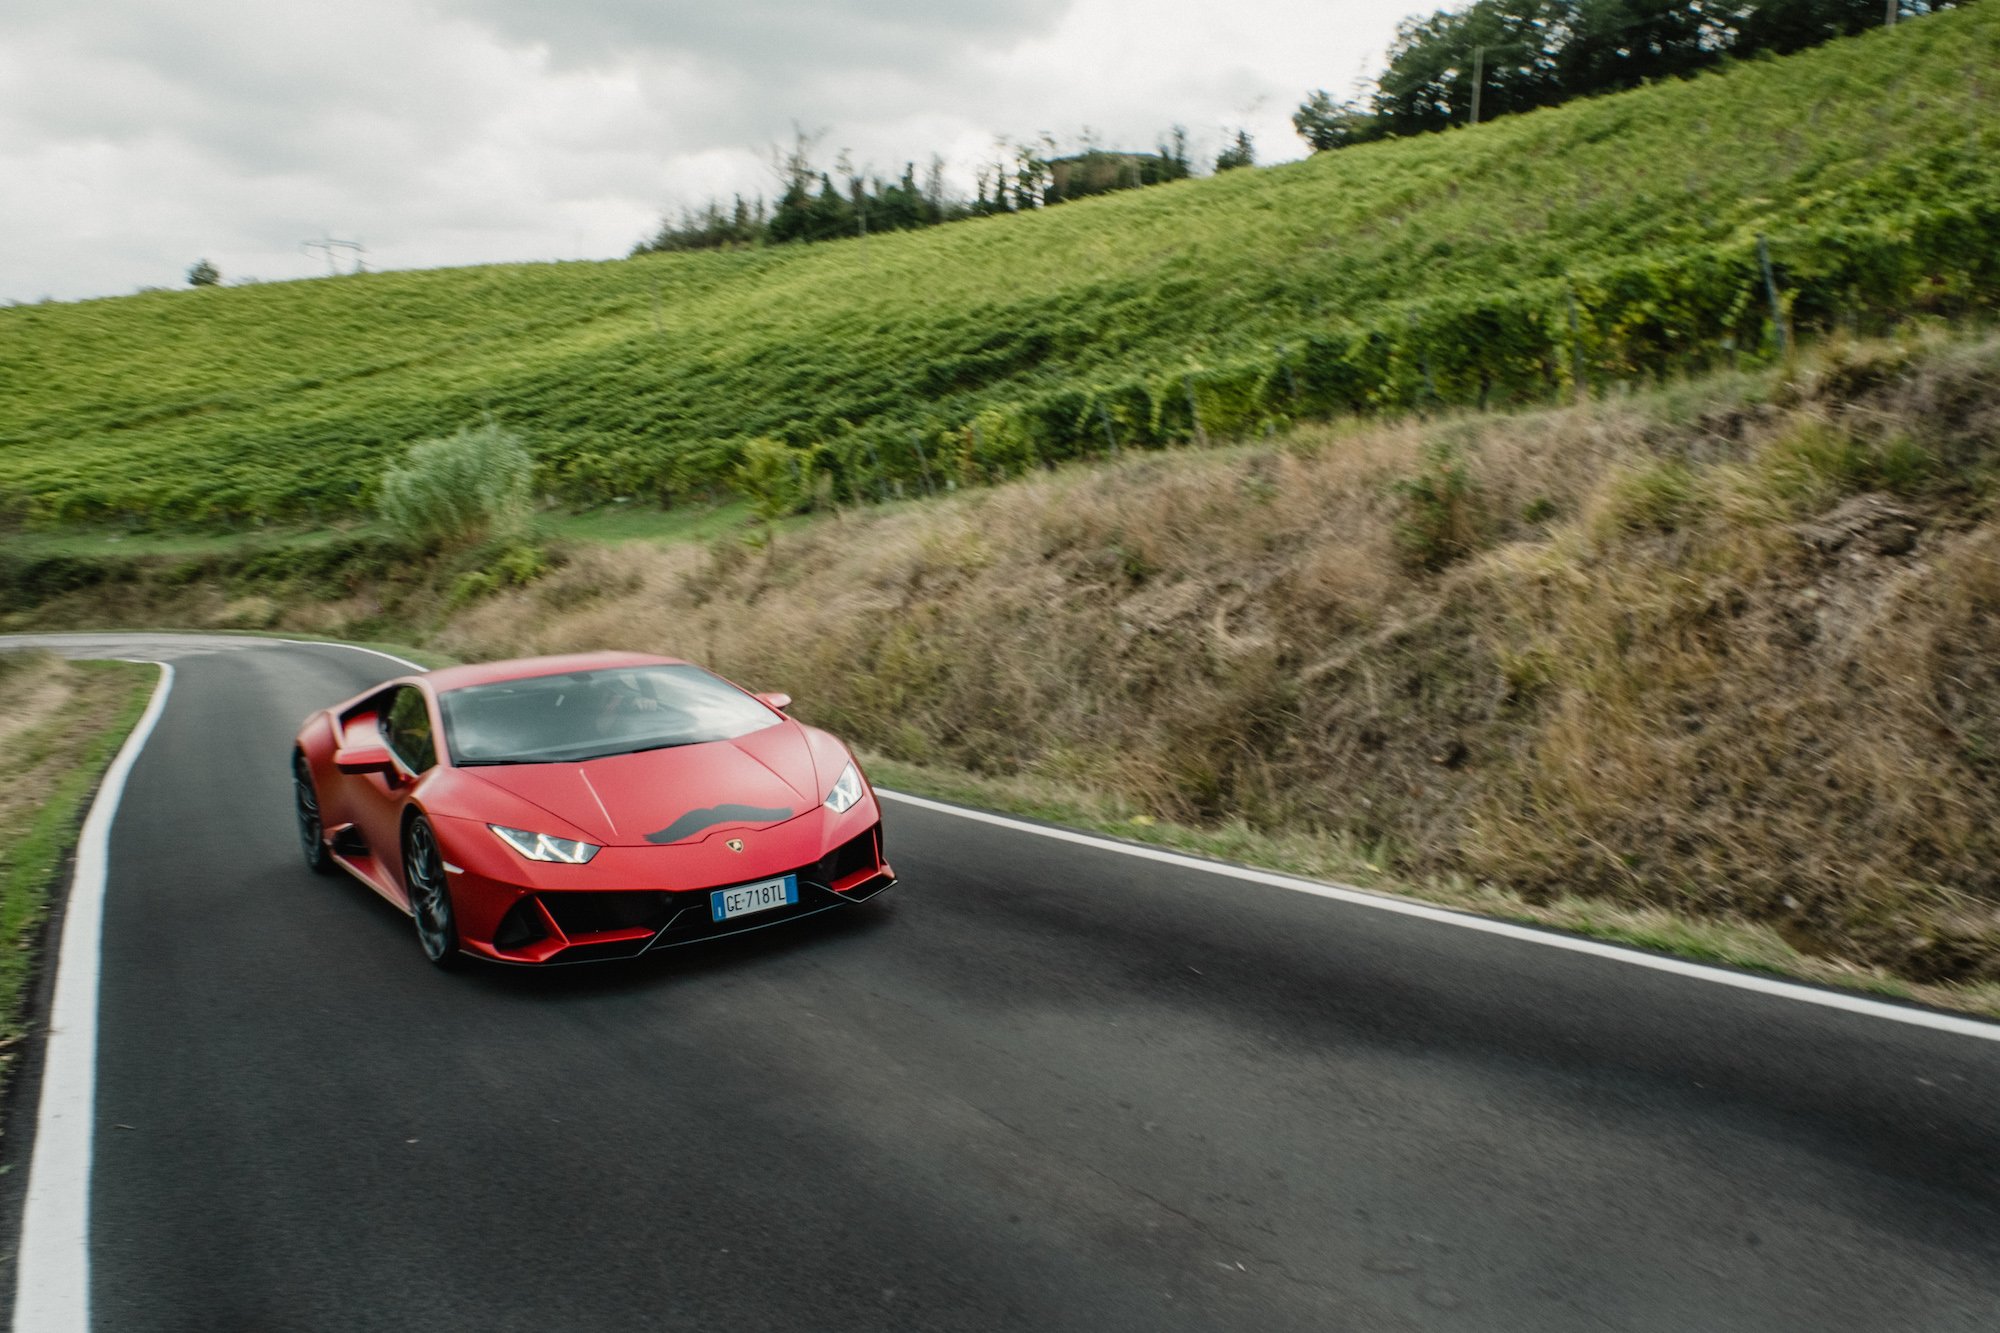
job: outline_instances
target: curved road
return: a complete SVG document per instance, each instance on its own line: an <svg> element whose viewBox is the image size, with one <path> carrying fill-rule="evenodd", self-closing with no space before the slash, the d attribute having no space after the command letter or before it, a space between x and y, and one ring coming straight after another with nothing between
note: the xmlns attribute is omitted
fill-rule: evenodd
<svg viewBox="0 0 2000 1333"><path fill-rule="evenodd" d="M543 1329L1632 1330L1992 1330L2000 1327L2000 1043L1297 892L892 800L886 836L903 885L870 908L624 966L443 975L422 962L408 922L358 883L309 875L294 847L284 749L306 711L401 670L382 658L334 646L150 636L61 640L76 655L172 658L178 679L133 773L109 841L88 1258L93 1325L104 1330ZM24 1173L34 1102L22 1095L6 1143L14 1179Z"/></svg>

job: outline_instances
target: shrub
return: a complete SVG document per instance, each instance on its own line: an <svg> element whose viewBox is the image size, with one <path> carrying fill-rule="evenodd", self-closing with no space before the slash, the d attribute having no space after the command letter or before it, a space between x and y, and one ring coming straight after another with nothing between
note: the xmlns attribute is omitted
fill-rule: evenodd
<svg viewBox="0 0 2000 1333"><path fill-rule="evenodd" d="M1402 513L1394 528L1394 540L1406 566L1435 573L1476 551L1485 530L1481 491L1469 473L1461 449L1447 441L1426 445L1418 474L1397 483L1395 489L1402 502Z"/></svg>
<svg viewBox="0 0 2000 1333"><path fill-rule="evenodd" d="M759 437L744 442L741 460L732 473L733 487L748 500L757 516L768 522L810 509L812 486L808 470L810 460L801 458L799 453L778 439Z"/></svg>
<svg viewBox="0 0 2000 1333"><path fill-rule="evenodd" d="M519 437L492 422L411 447L406 465L389 471L382 479L377 505L381 518L398 538L413 545L429 547L469 546L514 536L524 529L530 516L534 462Z"/></svg>
<svg viewBox="0 0 2000 1333"><path fill-rule="evenodd" d="M533 545L520 544L508 547L494 556L488 564L489 570L503 586L525 586L535 581L548 572L550 564L546 550Z"/></svg>

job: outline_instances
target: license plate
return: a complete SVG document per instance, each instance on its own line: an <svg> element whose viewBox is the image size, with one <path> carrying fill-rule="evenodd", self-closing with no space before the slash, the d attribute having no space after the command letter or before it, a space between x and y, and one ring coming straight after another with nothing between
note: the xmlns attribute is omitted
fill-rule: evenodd
<svg viewBox="0 0 2000 1333"><path fill-rule="evenodd" d="M794 874L779 878L715 891L711 895L712 921L719 922L793 904L798 901L797 879Z"/></svg>

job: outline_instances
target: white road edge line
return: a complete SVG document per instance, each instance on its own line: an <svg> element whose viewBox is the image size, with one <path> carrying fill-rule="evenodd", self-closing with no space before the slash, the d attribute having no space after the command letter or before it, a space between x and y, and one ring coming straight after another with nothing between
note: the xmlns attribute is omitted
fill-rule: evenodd
<svg viewBox="0 0 2000 1333"><path fill-rule="evenodd" d="M174 667L161 661L161 675L147 707L104 775L80 834L58 952L35 1140L23 1210L13 1320L16 1333L81 1333L89 1327L89 1206L93 1140L100 950L109 837L128 776L158 722L173 685Z"/></svg>
<svg viewBox="0 0 2000 1333"><path fill-rule="evenodd" d="M1313 895L1357 906L1411 917L1762 994L1987 1041L2000 1041L2000 1024L1889 1003L1751 974L1731 971L1382 895L1350 886L1326 883L1200 859L1170 851L1125 843L1088 834L1033 823L877 787L876 795L927 810L1054 840L1246 882Z"/></svg>
<svg viewBox="0 0 2000 1333"><path fill-rule="evenodd" d="M428 672L429 668L389 653L355 644L321 640L279 639L274 641L280 643L301 646L318 646L337 647L374 655L409 668L413 671L421 673Z"/></svg>

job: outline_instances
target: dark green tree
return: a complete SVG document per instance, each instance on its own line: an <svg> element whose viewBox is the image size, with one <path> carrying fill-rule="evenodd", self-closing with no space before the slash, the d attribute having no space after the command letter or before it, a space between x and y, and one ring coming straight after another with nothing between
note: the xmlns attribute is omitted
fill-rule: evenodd
<svg viewBox="0 0 2000 1333"><path fill-rule="evenodd" d="M1408 135L1442 130L1463 119L1469 106L1468 70L1472 53L1465 16L1439 11L1427 17L1411 16L1400 23L1373 100L1376 124L1387 135Z"/></svg>
<svg viewBox="0 0 2000 1333"><path fill-rule="evenodd" d="M1214 169L1217 173L1254 166L1255 158L1253 139L1247 130L1239 129L1232 141L1223 148L1216 158Z"/></svg>
<svg viewBox="0 0 2000 1333"><path fill-rule="evenodd" d="M870 230L911 230L934 224L937 219L931 215L928 200L916 181L914 163L906 163L905 171L897 181L888 184L876 179L867 204L867 224Z"/></svg>
<svg viewBox="0 0 2000 1333"><path fill-rule="evenodd" d="M1742 5L1735 23L1736 39L1732 49L1743 55L1764 52L1785 55L1838 37L1852 35L1883 24L1886 16L1883 0L1764 0L1760 3ZM1950 3L1924 3L1905 0L1898 7L1902 17L1917 17L1934 10L1952 7Z"/></svg>
<svg viewBox="0 0 2000 1333"><path fill-rule="evenodd" d="M1291 117L1294 128L1315 152L1329 151L1382 136L1371 113L1358 102L1337 102L1325 90L1315 90Z"/></svg>
<svg viewBox="0 0 2000 1333"><path fill-rule="evenodd" d="M1052 136L1045 131L1034 140L1015 146L1012 167L1012 207L1017 211L1040 207L1046 202L1052 175L1055 144Z"/></svg>
<svg viewBox="0 0 2000 1333"><path fill-rule="evenodd" d="M187 270L186 279L190 287L212 287L220 284L221 276L219 269L206 258L201 258Z"/></svg>
<svg viewBox="0 0 2000 1333"><path fill-rule="evenodd" d="M963 204L955 204L948 193L945 181L945 161L941 155L933 154L927 169L922 193L926 219L933 224L947 220L953 216L953 209L963 209Z"/></svg>
<svg viewBox="0 0 2000 1333"><path fill-rule="evenodd" d="M1374 138L1436 131L1472 121L1483 120L1666 78L1685 77L1732 57L1787 53L1884 23L1881 0L1478 0L1463 8L1408 18L1401 25L1366 111L1315 91L1293 116L1296 129L1317 151ZM1954 0L1900 0L1899 12L1911 18L1953 5Z"/></svg>
<svg viewBox="0 0 2000 1333"><path fill-rule="evenodd" d="M1718 63L1725 55L1738 50L1734 11L1726 5L1686 0L1572 0L1572 12L1549 52L1557 74L1553 95L1535 104L1545 105L1572 97L1631 88L1650 80L1687 76Z"/></svg>

